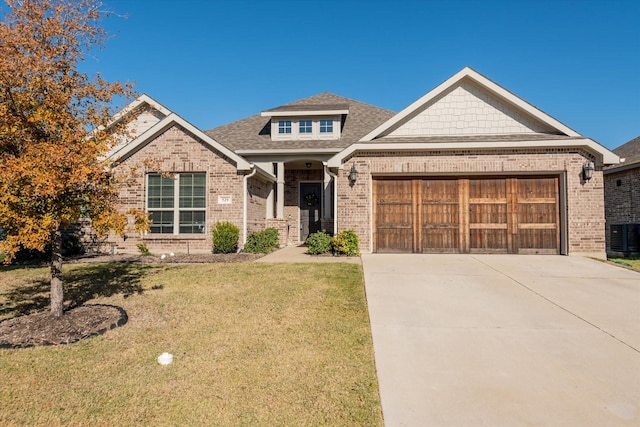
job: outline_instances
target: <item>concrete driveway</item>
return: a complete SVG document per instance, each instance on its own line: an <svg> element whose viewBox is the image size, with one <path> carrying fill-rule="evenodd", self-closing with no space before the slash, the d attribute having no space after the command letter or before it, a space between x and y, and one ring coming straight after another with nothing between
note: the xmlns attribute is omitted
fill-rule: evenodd
<svg viewBox="0 0 640 427"><path fill-rule="evenodd" d="M385 426L640 426L640 274L590 259L561 256L461 255L399 255L367 254L362 257Z"/></svg>

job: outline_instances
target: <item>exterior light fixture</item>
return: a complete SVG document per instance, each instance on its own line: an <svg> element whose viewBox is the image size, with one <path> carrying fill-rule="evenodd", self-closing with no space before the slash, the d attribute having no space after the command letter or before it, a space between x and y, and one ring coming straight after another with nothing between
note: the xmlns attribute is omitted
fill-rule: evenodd
<svg viewBox="0 0 640 427"><path fill-rule="evenodd" d="M585 181L589 181L593 176L594 168L591 162L588 162L583 165L583 177Z"/></svg>
<svg viewBox="0 0 640 427"><path fill-rule="evenodd" d="M309 168L307 169L311 168L312 164L311 162L306 162L305 164L306 168Z"/></svg>
<svg viewBox="0 0 640 427"><path fill-rule="evenodd" d="M356 182L358 174L358 172L355 168L355 166L352 166L350 170L348 178L349 178L350 183L354 184Z"/></svg>

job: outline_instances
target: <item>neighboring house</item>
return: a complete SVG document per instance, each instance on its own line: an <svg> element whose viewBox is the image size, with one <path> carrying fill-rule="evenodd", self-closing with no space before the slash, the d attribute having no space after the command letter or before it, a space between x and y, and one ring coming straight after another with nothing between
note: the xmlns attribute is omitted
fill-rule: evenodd
<svg viewBox="0 0 640 427"><path fill-rule="evenodd" d="M607 252L613 255L627 255L640 252L640 137L638 137L613 150L620 158L624 159L623 163L609 167L604 170L606 231L607 243Z"/></svg>
<svg viewBox="0 0 640 427"><path fill-rule="evenodd" d="M398 113L328 93L324 93L260 112L254 116L203 132L146 96L126 112L145 111L132 126L143 129L133 141L125 141L110 154L124 165L144 172L122 196L123 208L135 207L149 211L154 221L151 234L112 241L122 250L132 250L142 238L151 250L210 249L210 228L217 221L231 221L240 227L242 244L248 233L272 226L279 230L282 245L303 243L309 234L321 229L333 234L350 228L358 234L362 252L588 254L602 257L605 253L605 224L602 168L619 162L618 156L590 139L586 138L470 68L465 68ZM158 158L162 166L153 169L142 163L149 158ZM175 180L159 175L159 171L175 173Z"/></svg>

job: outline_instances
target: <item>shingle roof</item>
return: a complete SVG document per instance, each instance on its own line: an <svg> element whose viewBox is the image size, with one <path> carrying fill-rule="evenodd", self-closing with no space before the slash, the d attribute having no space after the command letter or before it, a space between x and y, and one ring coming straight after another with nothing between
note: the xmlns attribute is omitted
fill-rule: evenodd
<svg viewBox="0 0 640 427"><path fill-rule="evenodd" d="M640 160L640 136L631 140L619 147L612 151L622 158L626 158L625 163L634 162Z"/></svg>
<svg viewBox="0 0 640 427"><path fill-rule="evenodd" d="M620 157L626 160L622 163L606 167L605 168L605 173L615 173L630 169L634 169L640 166L640 136L631 140L612 151Z"/></svg>
<svg viewBox="0 0 640 427"><path fill-rule="evenodd" d="M314 109L320 105L340 106L340 109L348 109L349 113L344 117L341 138L336 140L271 141L270 118L257 114L241 120L206 131L205 133L220 143L235 151L242 150L262 150L267 151L277 149L295 149L328 148L343 149L360 139L374 128L393 116L394 112L340 96L326 92L265 111L288 111L309 108Z"/></svg>

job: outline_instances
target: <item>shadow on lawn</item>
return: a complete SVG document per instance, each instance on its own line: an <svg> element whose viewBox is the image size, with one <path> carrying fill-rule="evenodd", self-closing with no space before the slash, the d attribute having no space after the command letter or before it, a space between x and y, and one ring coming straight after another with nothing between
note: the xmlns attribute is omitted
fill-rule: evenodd
<svg viewBox="0 0 640 427"><path fill-rule="evenodd" d="M65 303L65 309L77 307L97 297L108 297L118 294L122 294L125 298L137 294L142 294L145 290L140 282L143 277L158 271L161 267L151 265L132 263L122 263L118 264L95 264L83 266L64 273L63 280ZM5 303L0 306L0 317L23 315L43 310L49 306L49 297L50 285L49 278L45 279L36 279L24 285L10 290L0 297L4 297Z"/></svg>

